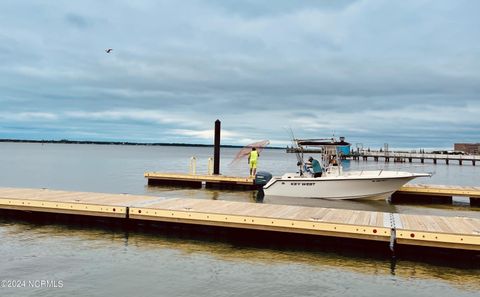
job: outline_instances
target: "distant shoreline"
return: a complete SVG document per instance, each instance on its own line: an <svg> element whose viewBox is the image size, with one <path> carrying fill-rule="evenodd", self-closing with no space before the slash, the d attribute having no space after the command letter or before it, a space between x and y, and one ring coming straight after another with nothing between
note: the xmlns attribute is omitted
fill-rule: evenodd
<svg viewBox="0 0 480 297"><path fill-rule="evenodd" d="M213 144L200 144L178 143L154 143L132 142L110 141L93 141L87 140L83 141L77 140L68 140L64 139L60 140L34 140L12 139L0 139L0 143L6 143L4 142L13 143L33 143L64 144L84 144L107 145L112 145L147 146L170 146L193 147L213 147ZM230 148L242 148L246 146L232 145L221 145L221 147ZM286 149L283 147L266 147L266 149Z"/></svg>

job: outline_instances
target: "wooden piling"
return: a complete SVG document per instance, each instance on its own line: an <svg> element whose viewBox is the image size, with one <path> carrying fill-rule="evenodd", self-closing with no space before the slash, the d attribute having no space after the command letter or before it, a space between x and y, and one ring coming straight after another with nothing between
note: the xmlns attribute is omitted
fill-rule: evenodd
<svg viewBox="0 0 480 297"><path fill-rule="evenodd" d="M213 174L218 175L220 174L220 142L221 138L220 133L221 135L221 124L220 120L217 119L215 122L214 146L214 163Z"/></svg>

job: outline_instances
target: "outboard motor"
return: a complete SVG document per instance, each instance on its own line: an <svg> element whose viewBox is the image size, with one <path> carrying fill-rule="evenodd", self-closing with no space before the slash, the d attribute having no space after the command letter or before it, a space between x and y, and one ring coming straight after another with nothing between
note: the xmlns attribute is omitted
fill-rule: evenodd
<svg viewBox="0 0 480 297"><path fill-rule="evenodd" d="M272 174L268 172L262 171L260 171L256 173L255 178L255 185L258 185L263 187L265 185L272 179Z"/></svg>

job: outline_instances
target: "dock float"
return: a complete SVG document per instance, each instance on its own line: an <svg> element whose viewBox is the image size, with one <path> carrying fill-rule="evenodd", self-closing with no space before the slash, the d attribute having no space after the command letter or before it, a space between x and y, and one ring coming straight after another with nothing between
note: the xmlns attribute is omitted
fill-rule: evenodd
<svg viewBox="0 0 480 297"><path fill-rule="evenodd" d="M414 184L407 184L401 188L392 195L391 200L393 203L401 201L408 202L425 202L429 201L433 202L452 203L453 196L469 197L471 206L480 206L480 187L455 186Z"/></svg>
<svg viewBox="0 0 480 297"><path fill-rule="evenodd" d="M245 190L261 188L261 186L255 185L254 177L239 177L219 175L206 175L192 174L170 173L151 172L147 172L143 175L148 179L148 185L165 185L184 186L196 188L201 188L204 183L207 188L225 188Z"/></svg>
<svg viewBox="0 0 480 297"><path fill-rule="evenodd" d="M54 213L67 214L102 217L109 217L126 218L128 206L133 203L138 202L144 202L155 198L156 197L130 195L124 194L113 194L78 192L58 191L43 189L2 188L0 188L0 209L20 210L25 211Z"/></svg>
<svg viewBox="0 0 480 297"><path fill-rule="evenodd" d="M480 256L480 218L428 216L378 212L283 205L278 205L196 199L166 199L161 197L120 194L111 194L59 191L44 189L32 189L0 188L0 209L19 211L49 213L60 213L68 215L81 215L87 218L94 216L119 218L125 222L136 222L153 221L161 224L172 223L181 224L185 226L194 225L241 229L248 231L256 230L296 234L304 234L337 238L363 240L365 245L369 242L385 242L385 248L393 250L395 246L426 247L457 250L473 251L476 256Z"/></svg>

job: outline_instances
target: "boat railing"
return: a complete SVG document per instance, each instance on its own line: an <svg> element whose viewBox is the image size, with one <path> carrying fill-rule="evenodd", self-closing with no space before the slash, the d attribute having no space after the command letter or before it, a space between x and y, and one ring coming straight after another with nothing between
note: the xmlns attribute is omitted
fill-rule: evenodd
<svg viewBox="0 0 480 297"><path fill-rule="evenodd" d="M381 169L378 175L379 176L382 174L383 170L384 169Z"/></svg>

